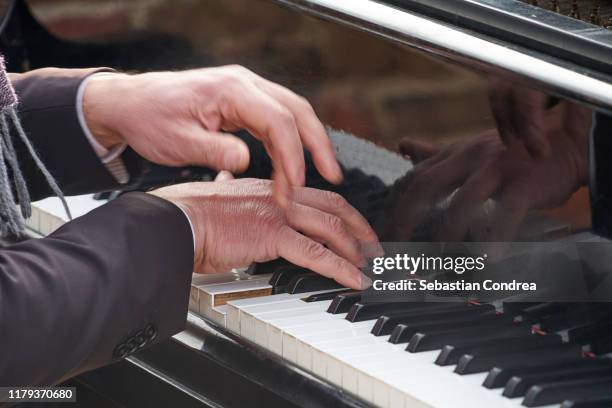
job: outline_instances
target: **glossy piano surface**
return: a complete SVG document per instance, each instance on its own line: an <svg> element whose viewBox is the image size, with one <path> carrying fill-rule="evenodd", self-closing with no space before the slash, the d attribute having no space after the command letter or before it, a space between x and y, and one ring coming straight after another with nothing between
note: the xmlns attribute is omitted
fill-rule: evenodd
<svg viewBox="0 0 612 408"><path fill-rule="evenodd" d="M469 13L448 8L492 6L498 13L515 5L512 18L523 19L534 7L513 1L441 2L434 16L412 8L416 4L435 6L437 1L226 0L130 1L99 0L87 2L38 0L27 2L42 28L21 24L26 40L18 67L104 65L126 70L176 69L235 63L243 65L306 96L327 126L346 176L343 186L335 187L323 182L309 163L307 184L340 192L373 223L384 240L437 240L452 232L455 240L601 240L592 233L588 190L550 156L581 160L586 155L593 110L606 111L612 106L605 69L610 55L586 52L607 49L607 32L601 32L601 42L581 51L583 30L561 61L538 54L538 50L510 37L495 40L472 27L442 21L442 16L469 17ZM508 305L456 305L452 309L415 311L401 305L382 305L379 311L359 303L358 294L336 294L338 288L301 270L277 271L278 265L261 265L257 276L238 272L212 277L194 277L187 330L157 348L144 351L122 363L80 377L76 380L119 404L134 405L140 400L128 387L130 380L150 393L147 402L163 404L178 400L182 406L312 406L455 407L459 401L469 401L471 407L519 407L533 385L562 381L564 394L554 386L532 394L529 404L580 406L577 401L606 404L610 370L602 356L610 350L610 326L597 320L608 315L605 307L577 315L555 305L512 307ZM527 130L550 139L554 155L535 158L528 152L506 151L499 140ZM254 157L247 176L270 177L270 164L260 146L244 133ZM54 216L33 218L30 227L45 234L63 222L51 199L40 207ZM130 189L181 181L181 172L154 169ZM479 196L460 212L452 204L457 190L476 190ZM209 172L192 169L184 176L190 180L209 177ZM86 210L104 202L85 197L80 208ZM409 157L403 157L397 143L408 137ZM449 218L463 230L448 232ZM583 376L570 384L564 374ZM598 378L591 385L578 382L585 378ZM362 10L386 11L370 17ZM34 18L21 8L22 20ZM496 174L495 184L484 176ZM586 60L575 59L578 51ZM607 158L600 150L598 160Z"/></svg>

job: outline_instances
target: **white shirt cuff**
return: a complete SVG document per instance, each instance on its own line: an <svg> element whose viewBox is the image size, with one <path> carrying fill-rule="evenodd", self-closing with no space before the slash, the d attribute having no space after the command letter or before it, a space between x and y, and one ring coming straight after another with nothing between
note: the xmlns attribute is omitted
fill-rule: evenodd
<svg viewBox="0 0 612 408"><path fill-rule="evenodd" d="M76 104L77 116L83 132L95 152L103 163L107 164L118 158L123 152L128 145L124 143L116 146L110 149L107 149L98 142L91 132L86 122L86 121L83 109L83 99L86 86L89 80L95 76L104 75L113 75L113 73L105 72L100 72L86 77L81 83L77 91ZM113 173L120 183L124 177L119 177Z"/></svg>

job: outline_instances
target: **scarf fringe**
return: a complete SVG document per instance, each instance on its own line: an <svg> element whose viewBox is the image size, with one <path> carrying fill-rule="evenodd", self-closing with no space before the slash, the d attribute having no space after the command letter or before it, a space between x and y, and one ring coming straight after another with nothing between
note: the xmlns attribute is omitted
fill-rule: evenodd
<svg viewBox="0 0 612 408"><path fill-rule="evenodd" d="M20 168L11 136L11 124L19 138L25 145L32 159L54 193L60 200L69 219L73 219L64 195L53 177L39 157L21 125L15 106L10 106L3 109L0 113L0 223L0 235L20 238L24 236L25 230L25 219L31 217L31 200L26 183ZM8 174L7 163L12 175L12 185Z"/></svg>

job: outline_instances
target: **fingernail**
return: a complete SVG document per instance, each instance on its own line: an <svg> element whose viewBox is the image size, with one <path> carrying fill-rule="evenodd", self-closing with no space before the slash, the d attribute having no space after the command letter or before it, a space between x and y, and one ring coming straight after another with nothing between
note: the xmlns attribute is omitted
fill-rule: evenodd
<svg viewBox="0 0 612 408"><path fill-rule="evenodd" d="M372 281L370 278L363 274L361 274L359 278L359 288L360 286L361 290L365 290L372 286Z"/></svg>
<svg viewBox="0 0 612 408"><path fill-rule="evenodd" d="M248 162L249 158L248 155L248 151L241 147L233 149L226 152L224 156L224 170L237 170L244 171L248 166Z"/></svg>
<svg viewBox="0 0 612 408"><path fill-rule="evenodd" d="M332 162L332 167L334 175L334 179L333 181L338 184L340 184L343 180L343 173L341 168L337 161L334 159Z"/></svg>
<svg viewBox="0 0 612 408"><path fill-rule="evenodd" d="M370 258L375 257L383 256L384 254L384 250L379 242L372 242L368 243L362 244L362 250L366 257Z"/></svg>

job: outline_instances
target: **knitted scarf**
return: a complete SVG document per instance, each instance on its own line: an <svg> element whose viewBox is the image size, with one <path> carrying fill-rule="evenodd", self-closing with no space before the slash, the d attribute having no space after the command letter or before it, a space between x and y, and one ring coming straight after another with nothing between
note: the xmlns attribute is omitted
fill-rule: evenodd
<svg viewBox="0 0 612 408"><path fill-rule="evenodd" d="M69 219L71 217L70 212L63 194L54 178L39 157L21 125L17 112L18 99L7 75L3 56L0 54L0 235L4 237L23 237L25 229L25 219L31 217L31 201L26 182L21 171L13 143L12 132L22 142L39 170L45 178L50 188L60 199Z"/></svg>

